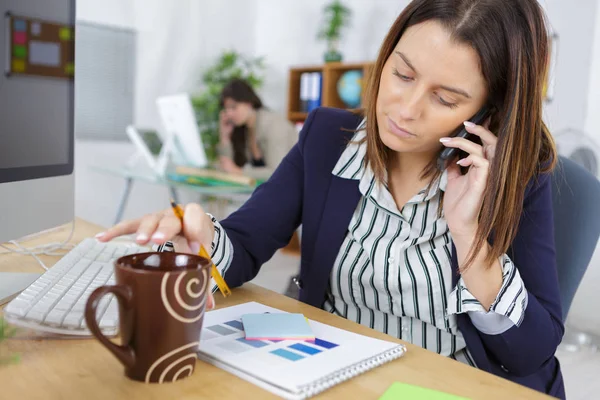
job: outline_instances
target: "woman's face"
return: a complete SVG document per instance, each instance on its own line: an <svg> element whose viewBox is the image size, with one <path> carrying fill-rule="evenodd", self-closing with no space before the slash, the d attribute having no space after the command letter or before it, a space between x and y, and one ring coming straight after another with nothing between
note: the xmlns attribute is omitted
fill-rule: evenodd
<svg viewBox="0 0 600 400"><path fill-rule="evenodd" d="M241 126L246 125L253 111L253 107L250 103L238 102L230 98L225 98L224 102L223 102L225 114L227 119L236 126Z"/></svg>
<svg viewBox="0 0 600 400"><path fill-rule="evenodd" d="M386 146L397 152L431 153L432 157L442 148L439 139L449 135L466 120L470 119L484 104L487 97L486 83L480 70L478 54L471 47L453 41L442 25L434 21L429 21L413 26L406 30L385 64L382 73L376 107L377 120L380 138Z"/></svg>

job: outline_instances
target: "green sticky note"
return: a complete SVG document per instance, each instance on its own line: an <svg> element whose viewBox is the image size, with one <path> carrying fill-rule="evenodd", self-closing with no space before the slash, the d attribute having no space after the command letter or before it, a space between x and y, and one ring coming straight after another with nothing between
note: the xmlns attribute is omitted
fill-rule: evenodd
<svg viewBox="0 0 600 400"><path fill-rule="evenodd" d="M434 390L420 387L403 383L396 382L390 386L390 387L382 396L379 400L402 400L406 399L417 400L466 400L466 398L448 394Z"/></svg>
<svg viewBox="0 0 600 400"><path fill-rule="evenodd" d="M13 53L16 58L20 58L25 59L27 56L27 49L25 46L19 45L15 45L13 48Z"/></svg>

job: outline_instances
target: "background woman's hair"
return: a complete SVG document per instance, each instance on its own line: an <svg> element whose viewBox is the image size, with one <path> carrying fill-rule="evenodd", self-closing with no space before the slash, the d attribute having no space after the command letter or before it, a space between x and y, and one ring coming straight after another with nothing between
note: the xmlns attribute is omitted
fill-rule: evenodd
<svg viewBox="0 0 600 400"><path fill-rule="evenodd" d="M376 115L376 104L383 67L403 34L409 27L430 20L435 20L443 25L457 42L471 46L479 54L481 70L488 87L489 103L497 109L491 120L490 130L499 137L495 156L490 168L489 179L479 220L479 227L472 250L479 249L493 234L493 243L487 259L490 263L506 252L515 237L522 213L524 193L528 183L540 173L551 171L556 163L557 156L555 144L547 127L542 120L543 87L547 72L547 63L549 43L545 15L537 0L413 0L403 11L393 24L384 41L369 80L366 92L364 113L367 120L367 161L381 182L391 151L382 142L379 136ZM423 176L439 177L435 164L436 160L423 171ZM472 264L475 251L471 251L463 270Z"/></svg>
<svg viewBox="0 0 600 400"><path fill-rule="evenodd" d="M249 103L256 110L263 107L263 103L254 90L245 80L239 79L233 79L222 90L220 98L220 108L223 109L225 100L228 98L241 103ZM247 163L247 145L248 127L245 125L234 127L231 137L231 141L234 157L233 161L237 166L242 167Z"/></svg>

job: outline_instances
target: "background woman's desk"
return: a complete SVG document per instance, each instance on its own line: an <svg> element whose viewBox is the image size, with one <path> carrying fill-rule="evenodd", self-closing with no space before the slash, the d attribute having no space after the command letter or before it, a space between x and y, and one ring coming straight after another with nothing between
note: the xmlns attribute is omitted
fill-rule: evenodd
<svg viewBox="0 0 600 400"><path fill-rule="evenodd" d="M224 399L275 398L271 394L224 371L200 361L193 376L178 383L161 385L147 385L129 380L124 376L122 364L94 339L15 339L7 340L2 353L19 353L21 357L19 364L0 366L0 393L2 398L85 399L154 399L213 398ZM352 399L378 399L394 381L398 381L430 388L475 399L525 399L548 398L539 393L409 344L408 351L404 357L375 369L324 392L319 398ZM255 301L291 312L303 313L309 318L361 334L392 341L399 340L294 300L251 284L247 284L241 288L235 289L232 296L225 299L217 293L216 300L219 308L250 301ZM11 254L0 256L0 271L29 272L42 272L40 267L32 257ZM73 242L89 237L100 231L100 227L77 219ZM58 231L42 235L23 245L29 246L52 241L63 241L68 235L70 225ZM57 258L41 256L42 260L49 266L56 262ZM21 330L20 335L25 336L33 333Z"/></svg>
<svg viewBox="0 0 600 400"><path fill-rule="evenodd" d="M124 187L117 208L113 223L115 224L121 221L125 209L128 201L131 190L135 181L140 181L152 184L166 187L170 192L170 196L178 202L177 188L193 191L202 197L201 203L209 208L208 211L218 218L222 218L223 208L231 201L242 203L250 196L256 187L239 185L223 186L203 186L184 182L180 182L164 178L157 175L147 168L132 167L132 168L117 166L116 167L95 165L90 167L92 171L103 174L114 176L124 180Z"/></svg>

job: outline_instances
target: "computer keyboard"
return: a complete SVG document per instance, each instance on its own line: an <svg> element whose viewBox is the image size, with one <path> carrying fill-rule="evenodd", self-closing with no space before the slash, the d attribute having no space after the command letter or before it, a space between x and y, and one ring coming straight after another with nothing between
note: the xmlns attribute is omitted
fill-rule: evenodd
<svg viewBox="0 0 600 400"><path fill-rule="evenodd" d="M84 315L85 305L91 293L100 286L114 284L114 260L124 255L149 251L151 249L126 242L101 243L89 237L81 242L6 306L4 310L5 319L12 324L36 330L58 334L90 336L91 334L86 325ZM118 302L112 294L103 297L97 310L97 319L104 334L112 336L118 332Z"/></svg>

